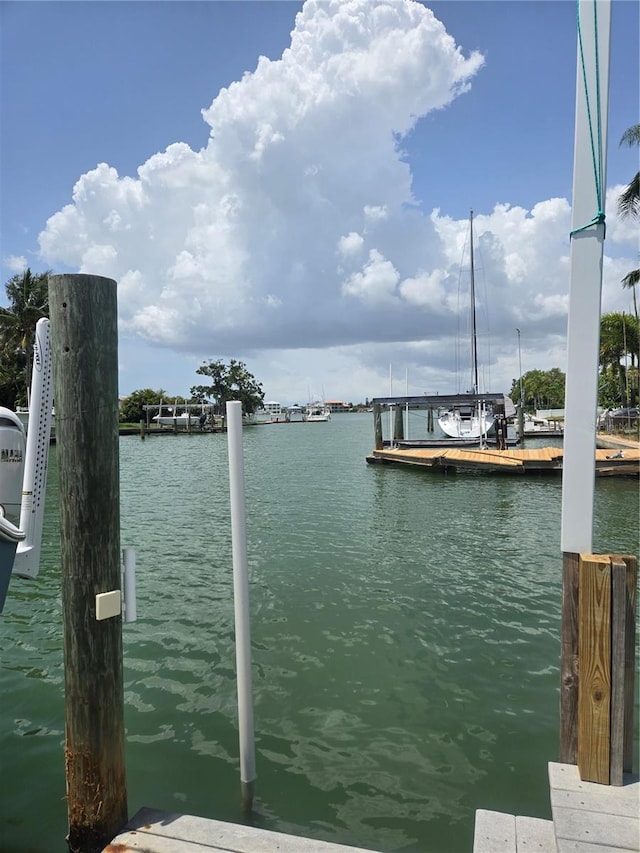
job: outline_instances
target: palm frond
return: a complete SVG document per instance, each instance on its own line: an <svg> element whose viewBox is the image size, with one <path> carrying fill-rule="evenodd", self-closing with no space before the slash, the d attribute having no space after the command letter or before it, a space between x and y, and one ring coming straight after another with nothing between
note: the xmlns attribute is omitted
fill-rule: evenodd
<svg viewBox="0 0 640 853"><path fill-rule="evenodd" d="M622 287L631 289L636 286L640 281L640 269L636 269L629 272L622 280Z"/></svg>
<svg viewBox="0 0 640 853"><path fill-rule="evenodd" d="M625 145L631 147L634 145L640 145L640 124L636 124L628 128L624 133L620 141L620 146Z"/></svg>
<svg viewBox="0 0 640 853"><path fill-rule="evenodd" d="M619 197L618 202L618 212L621 218L629 217L636 218L640 215L640 172L638 172Z"/></svg>

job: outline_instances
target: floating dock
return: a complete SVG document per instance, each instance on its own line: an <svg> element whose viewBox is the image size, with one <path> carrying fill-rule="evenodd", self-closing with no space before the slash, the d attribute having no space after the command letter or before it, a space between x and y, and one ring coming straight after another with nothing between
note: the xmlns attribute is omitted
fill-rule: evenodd
<svg viewBox="0 0 640 853"><path fill-rule="evenodd" d="M563 465L563 449L556 447L495 449L449 448L394 448L375 449L365 460L371 464L402 464L437 470L441 472L470 471L496 473L519 474L561 473ZM595 470L597 476L640 476L640 443L624 439L622 445L611 439L611 447L595 449Z"/></svg>

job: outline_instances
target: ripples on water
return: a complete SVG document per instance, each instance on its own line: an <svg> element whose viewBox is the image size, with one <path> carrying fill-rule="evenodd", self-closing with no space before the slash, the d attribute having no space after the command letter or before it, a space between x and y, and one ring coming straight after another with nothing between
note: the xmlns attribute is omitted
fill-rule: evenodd
<svg viewBox="0 0 640 853"><path fill-rule="evenodd" d="M342 416L327 424L285 425L255 428L244 435L258 779L255 823L273 829L380 849L445 853L470 852L475 808L482 807L544 817L549 813L545 763L556 758L560 577L560 483L558 479L443 475L365 464L373 433L370 416ZM227 449L223 435L121 439L122 544L137 547L139 622L124 627L128 787L131 814L143 804L240 822ZM1 837L7 851L63 851L66 825L62 747L64 723L55 463L51 465L44 568L37 583L14 582L0 625L2 644L2 766L18 783L0 809ZM594 550L638 552L637 481L598 481ZM43 820L31 826L34 802ZM42 844L42 826L56 843Z"/></svg>

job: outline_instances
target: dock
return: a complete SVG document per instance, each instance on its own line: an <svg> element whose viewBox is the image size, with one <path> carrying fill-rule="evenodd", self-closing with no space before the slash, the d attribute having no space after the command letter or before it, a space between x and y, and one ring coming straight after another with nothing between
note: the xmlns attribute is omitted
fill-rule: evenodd
<svg viewBox="0 0 640 853"><path fill-rule="evenodd" d="M378 853L372 850L305 838L258 828L194 816L163 812L148 808L141 808L121 833L106 846L102 853L204 853L211 850L220 853L356 853Z"/></svg>
<svg viewBox="0 0 640 853"><path fill-rule="evenodd" d="M481 809L476 812L473 853L523 853L534 850L543 853L636 853L640 852L640 783L637 775L625 774L623 786L610 786L580 781L577 766L550 762L548 766L552 820L513 815Z"/></svg>
<svg viewBox="0 0 640 853"><path fill-rule="evenodd" d="M476 813L473 853L589 853L640 853L640 783L637 776L626 775L624 785L618 787L580 781L576 765L549 763L549 778L552 820L479 809ZM258 828L205 818L141 808L102 853L202 853L209 851L220 853L377 853L372 850L294 836ZM426 851L426 853L449 853L449 851Z"/></svg>
<svg viewBox="0 0 640 853"><path fill-rule="evenodd" d="M401 464L437 470L441 472L470 471L524 475L528 474L561 473L563 465L563 449L556 447L522 448L509 448L502 450L491 448L417 448L388 447L374 450L365 460L370 464ZM624 439L622 445L611 439L611 447L598 447L595 452L595 471L597 476L640 476L640 443Z"/></svg>

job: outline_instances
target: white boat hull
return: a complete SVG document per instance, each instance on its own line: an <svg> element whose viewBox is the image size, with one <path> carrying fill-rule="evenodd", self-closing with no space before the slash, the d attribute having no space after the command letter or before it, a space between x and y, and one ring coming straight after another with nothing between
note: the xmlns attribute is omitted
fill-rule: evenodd
<svg viewBox="0 0 640 853"><path fill-rule="evenodd" d="M469 416L465 416L454 410L448 412L437 420L442 431L450 438L465 439L480 439L490 434L494 431L495 423L493 416L485 412Z"/></svg>
<svg viewBox="0 0 640 853"><path fill-rule="evenodd" d="M308 405L306 409L306 416L305 418L306 422L328 422L331 418L331 412L329 408L321 402L316 402Z"/></svg>
<svg viewBox="0 0 640 853"><path fill-rule="evenodd" d="M175 424L178 426L186 427L187 425L191 427L198 426L200 421L199 416L181 414L175 417L169 416L156 416L151 420L155 423L164 426L172 426Z"/></svg>

